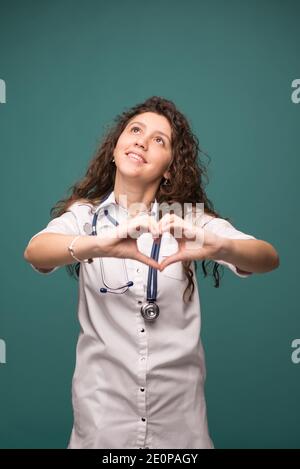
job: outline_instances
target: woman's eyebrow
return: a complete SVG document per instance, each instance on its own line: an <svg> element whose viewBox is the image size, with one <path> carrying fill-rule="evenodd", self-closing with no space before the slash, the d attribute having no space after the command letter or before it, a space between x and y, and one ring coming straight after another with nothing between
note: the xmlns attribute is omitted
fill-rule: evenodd
<svg viewBox="0 0 300 469"><path fill-rule="evenodd" d="M169 139L170 142L170 139L168 135L163 132L159 130L157 130L153 132L153 133L157 132L155 133L159 133L163 135ZM133 121L135 122L131 122L129 125L136 123L144 127L145 129L146 125L144 123L137 121Z"/></svg>

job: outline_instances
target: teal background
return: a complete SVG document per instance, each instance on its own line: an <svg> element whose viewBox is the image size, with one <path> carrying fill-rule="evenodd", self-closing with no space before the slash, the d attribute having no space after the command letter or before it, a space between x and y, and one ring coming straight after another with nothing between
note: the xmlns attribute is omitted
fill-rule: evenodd
<svg viewBox="0 0 300 469"><path fill-rule="evenodd" d="M298 274L299 218L298 214L300 105L291 102L291 82L299 76L299 1L264 0L122 1L68 0L34 1L0 0L0 77L7 83L7 104L0 104L1 197L2 202L0 338L6 341L8 363L0 365L0 448L66 448L72 426L71 387L78 327L76 315L77 301L77 282L68 276L65 267L46 277L36 273L22 257L31 236L45 227L50 219L50 209L74 181L82 177L105 128L115 115L152 95L159 95L172 100L187 117L204 150L210 155L208 195L218 211L239 229L271 243L280 255L280 268L242 280L226 268L219 289L213 288L212 277L204 279L199 263L198 276L202 309L202 336L206 352L207 368L206 391L210 432L216 448L299 448L300 366L291 362L291 340L300 337Z"/></svg>

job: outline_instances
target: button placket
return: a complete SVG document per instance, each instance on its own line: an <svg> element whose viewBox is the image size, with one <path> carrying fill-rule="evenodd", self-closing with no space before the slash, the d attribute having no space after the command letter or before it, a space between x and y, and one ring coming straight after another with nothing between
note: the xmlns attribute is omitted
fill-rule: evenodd
<svg viewBox="0 0 300 469"><path fill-rule="evenodd" d="M147 267L149 267L145 264L144 264L138 263L140 264L137 264L134 270L135 283L138 287L143 295L144 295L146 288L146 284L148 272Z"/></svg>
<svg viewBox="0 0 300 469"><path fill-rule="evenodd" d="M138 435L136 444L138 447L142 447L145 445L146 441L147 425L147 421L146 417L142 416L139 421L138 426L139 424L138 431Z"/></svg>
<svg viewBox="0 0 300 469"><path fill-rule="evenodd" d="M138 314L137 316L138 330L137 328L138 338L139 351L138 358L138 377L137 400L137 407L139 418L138 426L137 447L144 447L146 435L147 427L146 397L146 379L147 369L148 347L148 342L146 329L144 326L142 317L140 311L141 305L144 301L138 298L137 303Z"/></svg>
<svg viewBox="0 0 300 469"><path fill-rule="evenodd" d="M147 369L148 347L148 341L147 332L144 321L141 314L141 306L146 301L145 294L147 288L146 284L148 272L148 266L144 264L137 264L134 270L134 278L135 286L137 287L138 295L136 302L137 310L137 321L138 327L137 331L138 335L139 350L138 361L138 383L139 385L137 389L137 404L139 420L138 425L137 447L145 447L145 443L147 431L147 416L146 401L147 397L146 380Z"/></svg>

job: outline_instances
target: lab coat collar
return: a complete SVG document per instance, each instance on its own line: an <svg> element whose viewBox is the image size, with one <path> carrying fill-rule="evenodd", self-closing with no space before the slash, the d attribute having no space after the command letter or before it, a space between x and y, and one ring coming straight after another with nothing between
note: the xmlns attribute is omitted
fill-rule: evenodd
<svg viewBox="0 0 300 469"><path fill-rule="evenodd" d="M123 207L117 203L114 190L113 190L106 199L100 204L101 210L110 206L110 205L114 206L114 211L121 211L128 216L128 211ZM156 197L155 200L152 205L151 214L156 220L158 209L158 203Z"/></svg>

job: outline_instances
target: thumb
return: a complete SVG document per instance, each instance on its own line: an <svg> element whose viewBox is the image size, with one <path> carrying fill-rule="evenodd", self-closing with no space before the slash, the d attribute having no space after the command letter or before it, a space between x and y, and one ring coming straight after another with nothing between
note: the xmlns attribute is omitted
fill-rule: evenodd
<svg viewBox="0 0 300 469"><path fill-rule="evenodd" d="M166 267L171 264L182 260L180 254L176 253L176 254L170 256L164 259L160 264L160 271L163 271L165 267Z"/></svg>
<svg viewBox="0 0 300 469"><path fill-rule="evenodd" d="M151 258L146 255L145 255L139 251L135 257L135 259L158 270L160 270L160 265L157 261L152 258Z"/></svg>

